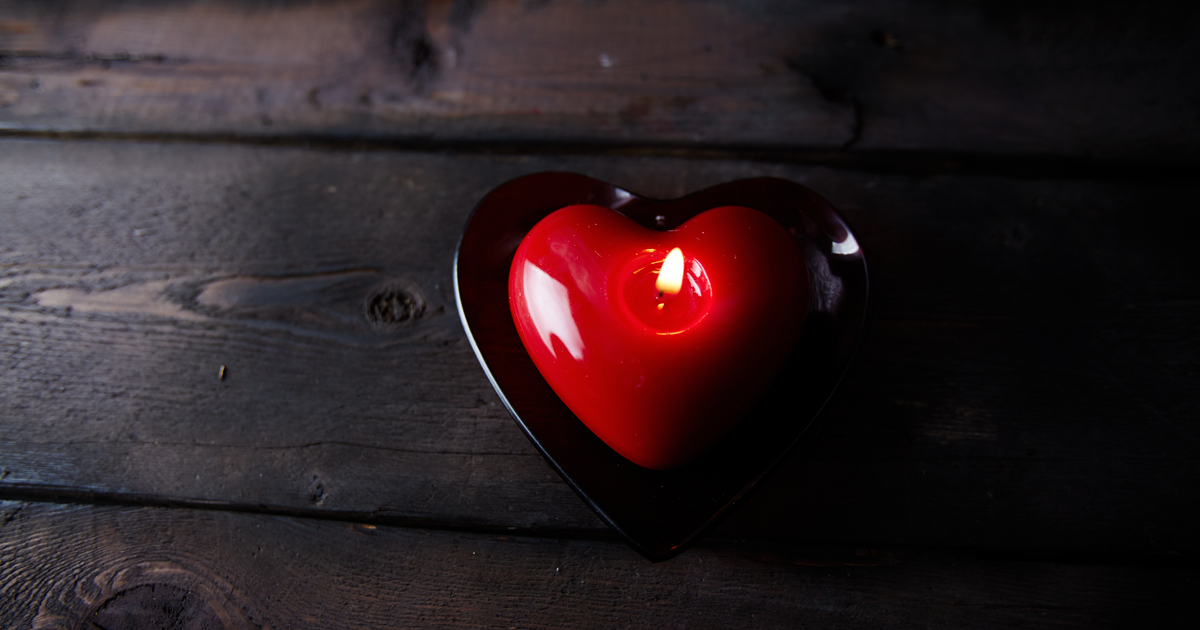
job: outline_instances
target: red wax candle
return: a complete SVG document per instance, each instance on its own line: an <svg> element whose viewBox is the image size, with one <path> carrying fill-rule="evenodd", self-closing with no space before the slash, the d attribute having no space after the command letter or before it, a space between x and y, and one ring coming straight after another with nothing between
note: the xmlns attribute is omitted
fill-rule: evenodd
<svg viewBox="0 0 1200 630"><path fill-rule="evenodd" d="M648 468L663 469L679 466L710 448L740 420L771 383L792 349L808 306L808 274L796 244L777 222L753 209L730 206L705 211L671 232L647 230L612 209L580 204L563 208L540 221L519 245L509 275L510 306L518 333L536 366L566 405L602 440L627 459Z"/></svg>

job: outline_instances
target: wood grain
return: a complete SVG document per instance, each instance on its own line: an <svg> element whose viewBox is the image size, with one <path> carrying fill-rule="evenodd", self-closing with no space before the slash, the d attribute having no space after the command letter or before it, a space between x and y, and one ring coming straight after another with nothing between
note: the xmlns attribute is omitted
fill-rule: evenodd
<svg viewBox="0 0 1200 630"><path fill-rule="evenodd" d="M659 627L844 628L869 626L922 627L1119 628L1135 622L1181 628L1188 602L1198 595L1194 567L1124 567L998 561L966 556L872 555L870 550L819 548L764 549L751 546L703 546L667 563L651 565L618 543L441 532L272 516L178 509L61 506L0 502L0 584L6 585L0 616L10 627L79 628L90 622L104 628L259 628L500 627L504 628Z"/></svg>
<svg viewBox="0 0 1200 630"><path fill-rule="evenodd" d="M569 157L498 157L173 143L5 141L0 152L0 208L6 227L0 236L0 492L9 497L58 497L209 506L415 525L592 537L606 535L599 522L542 461L501 408L466 342L455 313L450 278L454 244L475 201L497 184L524 173L555 169L579 171L651 196L669 197L741 176L772 175L806 183L842 209L861 237L871 265L874 318L858 362L826 415L826 426L714 534L716 538L959 547L1089 556L1196 553L1186 501L1200 489L1196 444L1197 253L1187 240L1196 230L1195 185L948 177L917 178L739 161Z"/></svg>
<svg viewBox="0 0 1200 630"><path fill-rule="evenodd" d="M221 134L256 137L301 136L405 141L658 143L689 146L748 145L817 149L914 150L972 154L1050 155L1154 162L1195 161L1200 131L1195 104L1200 88L1190 78L1200 57L1200 12L1178 2L1115 3L969 2L701 2L613 0L606 2L441 1L247 2L102 2L67 0L55 3L0 3L0 128L18 132L105 132L147 134Z"/></svg>

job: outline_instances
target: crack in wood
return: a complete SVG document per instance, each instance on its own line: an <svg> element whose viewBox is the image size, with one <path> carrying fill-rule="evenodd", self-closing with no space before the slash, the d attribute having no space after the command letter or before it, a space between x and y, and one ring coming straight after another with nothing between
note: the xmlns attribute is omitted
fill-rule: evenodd
<svg viewBox="0 0 1200 630"><path fill-rule="evenodd" d="M72 440L63 442L27 441L22 443L31 446L80 446L103 445L107 446L122 445L156 447L196 447L204 449L222 449L258 451L274 451L303 450L331 446L421 455L453 456L539 457L538 453L502 451L469 451L410 449L362 443L331 440L289 445L250 446L246 445L220 443L148 441L134 440L116 441L94 440Z"/></svg>
<svg viewBox="0 0 1200 630"><path fill-rule="evenodd" d="M82 276L37 273L16 275L0 279L0 303L9 302L10 313L31 313L35 311L66 318L81 314L110 318L149 317L185 322L213 324L235 322L244 326L292 331L299 334L365 341L413 328L426 320L439 318L447 313L444 304L434 303L430 309L418 282L377 270L361 269L272 276L217 276L202 272L173 272L171 279L140 279L146 275L162 277L160 273L143 270L110 269L96 275L85 269ZM416 331L418 336L432 334L434 330Z"/></svg>
<svg viewBox="0 0 1200 630"><path fill-rule="evenodd" d="M531 141L452 138L370 134L350 139L340 135L315 133L253 134L225 134L208 131L194 133L43 130L11 128L0 128L0 138L157 144L213 145L240 145L250 147L291 147L324 151L359 152L404 152L419 154L521 158L525 157L670 158L703 161L738 160L764 164L821 166L848 171L916 177L935 177L949 175L998 177L1019 181L1058 180L1108 182L1193 183L1200 175L1200 159L1169 160L1106 158L1019 153L1009 154L954 152L919 149L874 149L834 150L797 145L775 146L752 142L719 144L658 142L642 140L636 142L600 140L584 142L556 139Z"/></svg>
<svg viewBox="0 0 1200 630"><path fill-rule="evenodd" d="M122 51L114 52L90 52L68 51L57 52L32 50L0 50L0 63L7 59L68 61L79 62L101 62L105 63L118 62L150 62L159 64L168 63L182 64L189 61L183 58L170 58L165 55L158 54L131 53Z"/></svg>

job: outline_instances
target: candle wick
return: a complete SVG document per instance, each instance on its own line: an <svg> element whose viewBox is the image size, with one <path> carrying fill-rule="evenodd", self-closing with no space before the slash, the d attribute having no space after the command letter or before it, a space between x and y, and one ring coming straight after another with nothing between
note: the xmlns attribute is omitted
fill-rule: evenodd
<svg viewBox="0 0 1200 630"><path fill-rule="evenodd" d="M663 291L658 291L657 295L660 300L663 296Z"/></svg>

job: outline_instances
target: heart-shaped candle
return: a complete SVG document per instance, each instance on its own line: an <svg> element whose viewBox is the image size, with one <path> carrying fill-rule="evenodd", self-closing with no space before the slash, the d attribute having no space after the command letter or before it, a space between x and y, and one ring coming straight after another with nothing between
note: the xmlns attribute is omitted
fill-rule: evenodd
<svg viewBox="0 0 1200 630"><path fill-rule="evenodd" d="M730 510L779 462L808 429L845 374L865 324L868 287L866 263L854 234L832 206L806 187L778 178L757 178L730 182L672 200L647 199L612 185L579 174L547 172L525 176L499 185L481 200L466 226L455 257L455 293L466 336L503 404L545 459L582 498L633 547L651 559L661 560L679 553ZM659 470L633 464L598 437L565 403L536 365L522 342L510 304L510 274L518 247L542 220L564 207L581 204L604 206L640 226L645 248L680 248L688 274L690 260L699 261L712 288L712 305L723 299L713 277L725 258L710 260L708 253L668 239L684 224L692 226L708 211L726 206L752 207L781 226L803 258L809 307L791 325L800 335L778 375L765 369L763 383L751 383L750 389L768 388L747 415L705 452L675 468ZM549 346L570 356L571 333L567 327L549 336ZM621 276L635 289L656 273L656 256L646 272ZM778 297L777 267L765 274L772 280L762 292ZM600 330L577 324L580 342ZM663 311L686 320L671 303L664 303ZM654 315L629 307L636 319ZM692 395L708 395L706 388L689 388ZM585 359L595 348L578 344ZM655 401L666 410L679 401ZM746 283L760 282L760 274L741 279ZM742 395L722 384L725 394ZM738 230L720 229L726 237Z"/></svg>
<svg viewBox="0 0 1200 630"><path fill-rule="evenodd" d="M510 306L521 340L543 376L568 407L605 443L632 462L651 469L675 468L709 449L746 414L771 383L791 351L808 308L808 273L793 239L776 220L746 207L728 206L707 210L671 231L648 230L610 209L594 205L573 205L547 216L530 231L516 252L510 273Z"/></svg>

